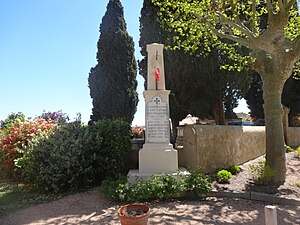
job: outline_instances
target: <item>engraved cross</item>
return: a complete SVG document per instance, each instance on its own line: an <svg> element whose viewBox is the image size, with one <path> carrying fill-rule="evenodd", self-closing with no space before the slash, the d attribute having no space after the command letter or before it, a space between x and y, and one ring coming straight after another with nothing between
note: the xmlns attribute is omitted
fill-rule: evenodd
<svg viewBox="0 0 300 225"><path fill-rule="evenodd" d="M157 97L154 101L156 104L157 106L160 102L160 99L158 98Z"/></svg>

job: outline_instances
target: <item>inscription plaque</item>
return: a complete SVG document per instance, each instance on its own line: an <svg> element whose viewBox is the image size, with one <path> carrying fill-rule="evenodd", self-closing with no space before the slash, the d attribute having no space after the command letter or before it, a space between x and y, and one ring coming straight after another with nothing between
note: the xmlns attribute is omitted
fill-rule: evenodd
<svg viewBox="0 0 300 225"><path fill-rule="evenodd" d="M158 96L154 96L156 97L153 97L152 101L147 104L147 112L146 110L147 116L147 130L146 141L149 142L160 143L165 142L169 142L168 134L169 130L168 127L169 123L168 114L168 108L167 103L162 101L162 99Z"/></svg>

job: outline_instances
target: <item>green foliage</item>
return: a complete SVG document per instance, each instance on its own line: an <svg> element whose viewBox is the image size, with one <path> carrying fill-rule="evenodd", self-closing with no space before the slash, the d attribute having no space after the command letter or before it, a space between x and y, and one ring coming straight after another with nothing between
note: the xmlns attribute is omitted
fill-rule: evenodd
<svg viewBox="0 0 300 225"><path fill-rule="evenodd" d="M0 138L4 136L9 134L13 126L13 125L18 118L21 122L24 122L25 120L25 115L23 113L19 112L17 113L13 113L9 114L7 118L5 120L1 120L0 123Z"/></svg>
<svg viewBox="0 0 300 225"><path fill-rule="evenodd" d="M203 197L207 195L210 190L210 184L207 178L206 178L200 173L196 171L192 171L190 175L186 177L184 176L174 176L163 174L154 176L146 181L138 181L135 185L131 186L124 178L117 180L104 180L101 185L101 192L106 196L113 199L120 201L127 202L131 202L151 200L165 200L176 197L182 197L186 196L199 197L199 196Z"/></svg>
<svg viewBox="0 0 300 225"><path fill-rule="evenodd" d="M17 119L18 119L23 122L25 119L25 115L21 112L17 112L19 113L13 113L9 114L7 118L5 120L1 120L0 122L0 126L1 130L3 128L8 128L12 126L16 120Z"/></svg>
<svg viewBox="0 0 300 225"><path fill-rule="evenodd" d="M88 166L86 169L85 165L90 165L92 158L82 158L82 153L86 128L82 128L81 124L77 122L72 123L66 124L56 128L53 134L46 138L40 140L32 145L30 150L21 158L16 162L17 166L21 168L24 179L32 182L41 188L47 190L52 189L56 191L60 189L76 188L79 182L85 182L80 180L86 170L90 169Z"/></svg>
<svg viewBox="0 0 300 225"><path fill-rule="evenodd" d="M295 157L300 158L300 146L296 148L294 154Z"/></svg>
<svg viewBox="0 0 300 225"><path fill-rule="evenodd" d="M230 172L226 170L221 170L217 172L216 177L217 181L220 183L228 183L230 178L232 177L232 176L231 172Z"/></svg>
<svg viewBox="0 0 300 225"><path fill-rule="evenodd" d="M172 197L177 197L180 191L180 180L179 180L174 177L170 175L156 175L158 176L153 176L152 178L145 182L141 181L137 183L131 191L131 197L130 195L131 200L135 201L144 198L144 200L153 200L155 199L160 200L164 200L168 199Z"/></svg>
<svg viewBox="0 0 300 225"><path fill-rule="evenodd" d="M286 152L291 152L295 150L291 147L287 145L284 147L286 148Z"/></svg>
<svg viewBox="0 0 300 225"><path fill-rule="evenodd" d="M170 30L174 32L174 38L177 44L176 48L183 48L188 51L195 51L201 46L205 52L210 51L212 46L217 46L231 58L238 61L243 60L240 56L236 54L235 48L240 45L224 43L224 37L250 48L255 48L256 44L245 40L256 38L266 30L270 24L266 25L266 18L269 13L279 14L278 11L286 13L289 20L285 25L280 27L285 34L289 39L293 40L300 34L300 20L298 15L298 9L296 4L291 4L287 2L279 7L275 4L270 7L266 7L265 1L239 1L233 2L221 0L213 1L189 1L163 0L152 0L160 9L159 13L161 21L165 29ZM268 19L271 20L270 16Z"/></svg>
<svg viewBox="0 0 300 225"><path fill-rule="evenodd" d="M235 175L240 172L240 169L238 165L232 165L228 167L227 170L228 171L233 175Z"/></svg>
<svg viewBox="0 0 300 225"><path fill-rule="evenodd" d="M274 173L272 180L273 184L279 184L285 182L285 172L284 147L281 108L282 109L280 96L284 83L292 73L293 65L299 60L300 54L300 18L298 14L299 10L295 0L289 1L226 1L222 0L210 1L189 1L163 0L152 0L160 9L160 18L165 28L174 32L177 48L181 47L188 51L195 52L200 47L204 46L204 52L211 52L211 48L216 48L234 62L234 64L225 64L225 68L229 69L233 68L242 69L247 63L253 69L260 74L264 83L263 87L264 93L264 109L266 116L267 161L266 163ZM250 51L246 52L240 52L238 47L245 46Z"/></svg>
<svg viewBox="0 0 300 225"><path fill-rule="evenodd" d="M271 168L267 165L266 164L265 160L261 160L263 161L259 161L257 164L249 165L249 169L252 174L254 183L258 185L266 185L272 182L273 176L274 178L274 173Z"/></svg>
<svg viewBox="0 0 300 225"><path fill-rule="evenodd" d="M22 157L16 163L21 169L24 179L30 181L43 190L52 190L56 191L63 190L73 190L85 186L100 182L104 177L108 175L116 178L120 173L125 173L129 162L129 151L131 147L130 136L130 127L128 123L120 120L101 120L91 126L83 126L80 121L77 121L59 126L54 130L53 134L46 138L41 139L37 142L33 142L30 150Z"/></svg>
<svg viewBox="0 0 300 225"><path fill-rule="evenodd" d="M210 183L208 180L200 171L196 170L192 170L191 172L190 170L190 175L186 177L184 181L185 183L185 191L188 196L195 197L204 196L208 194L210 190Z"/></svg>
<svg viewBox="0 0 300 225"><path fill-rule="evenodd" d="M138 101L138 95L136 90L137 86L137 79L136 81L137 70L136 61L134 55L134 45L132 37L129 36L127 32L123 9L120 0L112 0L108 2L107 9L100 26L100 36L97 45L98 48L97 57L98 64L90 70L88 81L90 90L90 95L93 101L93 106L91 118L91 123L103 118L115 119L120 117L129 123L132 123Z"/></svg>
<svg viewBox="0 0 300 225"><path fill-rule="evenodd" d="M106 175L112 177L118 177L119 174L124 174L128 172L129 166L129 159L131 147L131 129L130 124L120 119L108 120L110 119L102 119L97 122L93 125L89 127L91 133L98 139L97 146L93 146L92 142L86 144L86 149L94 149L94 151L100 151L99 153L102 155L103 159L101 163L105 170ZM99 140L101 137L101 146Z"/></svg>
<svg viewBox="0 0 300 225"><path fill-rule="evenodd" d="M220 68L223 63L229 59L219 51L211 47L211 52L200 56L193 55L181 49L171 50L167 47L164 52L166 83L167 89L173 90L170 99L170 115L174 123L174 127L178 125L178 122L184 118L188 113L203 118L224 117L224 109L216 110L214 107L218 101L220 107L223 106L222 101L225 103L226 116L233 116L233 110L237 105L238 100L249 87L249 78L246 73L239 73L235 71L229 72ZM140 25L140 37L139 44L141 48L141 53L143 58L139 63L140 74L146 79L147 75L147 58L146 45L153 43L162 43L166 46L172 46L177 43L173 38L176 32L163 30L160 24L160 18L158 17L159 7L155 5L149 0L144 0L141 12ZM200 54L204 51L200 42L198 50L195 50L195 54Z"/></svg>
<svg viewBox="0 0 300 225"><path fill-rule="evenodd" d="M43 119L36 119L32 121L29 120L23 121L21 119L17 118L11 126L10 124L9 133L4 136L0 138L0 173L1 177L14 178L18 177L19 173L18 168L14 166L14 161L19 159L27 152L29 147L30 147L31 143L36 141L40 138L47 136L51 133L55 125L52 121L47 121Z"/></svg>
<svg viewBox="0 0 300 225"><path fill-rule="evenodd" d="M101 183L100 192L105 196L111 198L115 200L121 201L123 202L128 201L128 196L131 188L128 182L126 177L119 177L118 179L114 179L110 178L104 179Z"/></svg>

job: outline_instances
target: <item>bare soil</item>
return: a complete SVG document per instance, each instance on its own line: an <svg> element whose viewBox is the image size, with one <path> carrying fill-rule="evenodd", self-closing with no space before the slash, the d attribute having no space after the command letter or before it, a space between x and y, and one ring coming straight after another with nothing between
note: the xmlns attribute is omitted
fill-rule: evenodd
<svg viewBox="0 0 300 225"><path fill-rule="evenodd" d="M187 225L195 224L200 225L265 225L264 210L266 203L250 201L241 199L208 198L205 200L172 200L165 202L154 202L149 204L150 208L150 213L149 225L172 225L174 224ZM115 225L120 224L117 214L117 211L121 204L104 198L99 193L99 188L93 188L86 192L68 196L56 201L50 203L33 206L16 212L0 219L0 225L65 225L78 224L89 225L87 224ZM300 180L300 160L292 157L292 154L287 154L287 180L285 184L279 187L277 195L284 195L288 197L300 197L300 188L294 184ZM251 184L251 175L248 169L248 165L255 163L262 159L255 159L241 166L242 172L232 178L230 184L222 185L214 183L214 187L219 189L236 190L236 191L249 190L253 191L253 187ZM300 207L279 205L277 206L278 224L283 225L300 225ZM256 191L269 191L269 188L263 187L257 187Z"/></svg>

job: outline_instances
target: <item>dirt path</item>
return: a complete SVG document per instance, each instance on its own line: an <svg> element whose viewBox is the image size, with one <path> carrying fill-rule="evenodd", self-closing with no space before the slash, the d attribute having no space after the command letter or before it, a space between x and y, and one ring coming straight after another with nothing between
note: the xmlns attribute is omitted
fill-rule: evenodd
<svg viewBox="0 0 300 225"><path fill-rule="evenodd" d="M163 203L153 203L150 205L151 213L149 225L171 225L175 224L186 225L194 224L201 225L264 225L264 203L237 199L225 199L209 198L205 201L180 201L176 200ZM0 225L62 225L81 224L85 225L92 224L111 225L120 224L116 213L119 206L116 202L112 202L106 199L102 198L98 191L98 187L86 192L68 196L56 201L50 203L34 206L24 209L0 219ZM293 158L290 152L287 156L287 178L286 183L279 188L279 195L295 198L300 198L300 188L293 184L300 179L300 159ZM247 185L251 179L251 175L247 169L249 164L254 163L262 159L258 159L250 161L242 166L243 172L231 179L230 184L224 185L218 185L219 189L247 191ZM278 225L300 225L300 207L292 206L284 206L280 205L278 208ZM265 191L261 187L257 187L259 192Z"/></svg>
<svg viewBox="0 0 300 225"><path fill-rule="evenodd" d="M203 225L264 225L264 208L265 204L259 202L255 202L243 200L210 198L205 201L171 201L163 203L154 203L150 205L151 213L149 225L167 224L171 225L173 224L188 225L192 224ZM57 201L30 207L9 215L0 220L1 225L50 225L92 224L111 225L120 224L118 220L116 212L119 206L115 203L101 198L97 187L89 191L65 197ZM300 225L300 207L290 206L278 206L278 224L283 225Z"/></svg>

